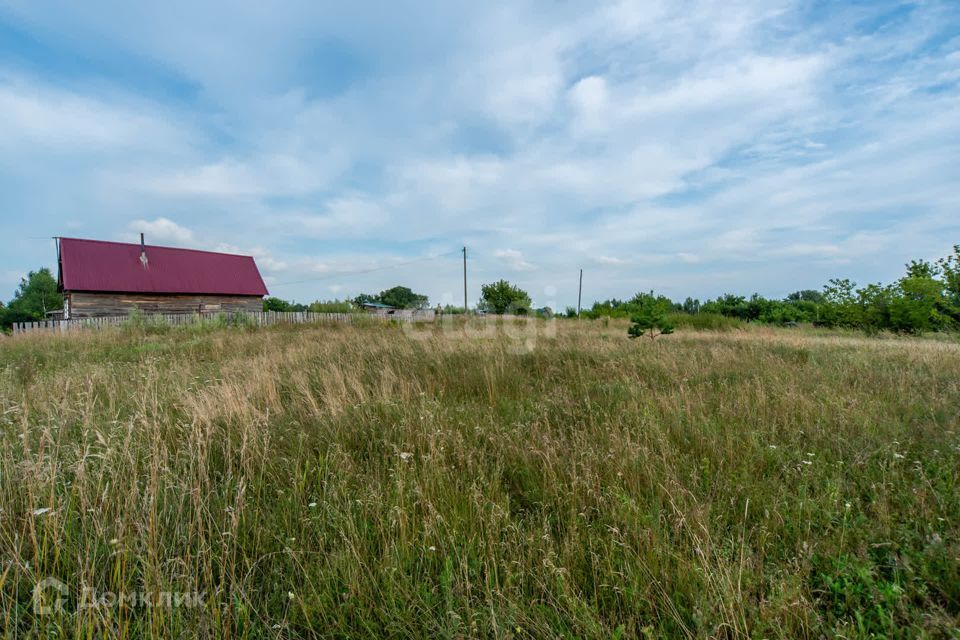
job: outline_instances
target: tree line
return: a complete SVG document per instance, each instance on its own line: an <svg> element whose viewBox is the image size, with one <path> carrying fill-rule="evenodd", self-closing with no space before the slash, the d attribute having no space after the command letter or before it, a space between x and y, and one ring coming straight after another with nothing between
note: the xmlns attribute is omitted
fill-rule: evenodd
<svg viewBox="0 0 960 640"><path fill-rule="evenodd" d="M647 319L670 315L680 318L696 318L697 326L710 326L711 318L782 325L811 324L816 326L860 329L870 333L886 330L904 333L917 333L960 329L960 245L955 245L952 254L936 261L914 260L907 264L904 275L893 283L859 286L848 279L833 279L821 290L798 290L782 299L728 294L704 301L688 297L680 303L652 292L641 292L627 300L613 299L596 302L580 314L587 318L633 318L639 314ZM51 312L63 309L63 300L50 269L42 268L24 278L7 306L0 302L0 328L8 330L13 323L42 320ZM399 309L420 309L429 306L429 297L399 285L375 294L362 294L350 300L317 301L307 305L270 296L263 301L264 311L360 312L365 304L376 303ZM488 313L553 315L550 309L532 309L530 294L505 279L482 285L477 310ZM440 309L446 313L464 313L464 308L449 306ZM565 316L577 316L577 309L568 306Z"/></svg>
<svg viewBox="0 0 960 640"><path fill-rule="evenodd" d="M429 299L427 295L414 292L411 288L398 285L375 294L362 293L350 300L315 301L309 305L285 300L275 297L269 297L264 300L263 307L265 311L287 312L292 311L334 312L347 313L361 311L366 305L381 305L395 309L423 309L429 307ZM481 289L481 298L477 306L480 311L498 314L511 313L523 315L529 312L532 305L530 296L520 288L504 280L483 285ZM463 307L446 305L437 307L442 313L460 314L465 313Z"/></svg>
<svg viewBox="0 0 960 640"><path fill-rule="evenodd" d="M651 292L639 293L627 301L614 299L595 303L581 315L589 318L612 317L631 318L640 314L714 315L743 321L782 325L805 323L830 328L838 327L860 329L870 333L886 330L903 333L917 333L960 329L960 245L956 245L951 255L936 261L914 260L906 265L905 274L895 282L886 285L879 283L860 286L848 279L831 279L822 290L799 290L782 299L771 299L755 294L749 297L733 294L726 294L703 302L688 297L681 303ZM575 316L576 310L568 307L566 315Z"/></svg>

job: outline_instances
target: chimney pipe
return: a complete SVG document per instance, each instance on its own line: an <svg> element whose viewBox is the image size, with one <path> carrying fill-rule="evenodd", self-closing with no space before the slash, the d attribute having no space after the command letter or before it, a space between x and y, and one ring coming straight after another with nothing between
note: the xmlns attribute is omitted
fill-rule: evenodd
<svg viewBox="0 0 960 640"><path fill-rule="evenodd" d="M148 269L148 260L145 246L144 233L140 233L140 242L141 246L140 261L144 269Z"/></svg>

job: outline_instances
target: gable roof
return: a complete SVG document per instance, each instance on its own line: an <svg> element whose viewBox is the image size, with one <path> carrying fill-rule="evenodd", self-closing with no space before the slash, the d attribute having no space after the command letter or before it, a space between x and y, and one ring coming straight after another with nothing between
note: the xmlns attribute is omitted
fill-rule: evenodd
<svg viewBox="0 0 960 640"><path fill-rule="evenodd" d="M143 265L140 260L141 245L135 244L68 238L60 238L60 284L64 291L92 291L138 293L206 294L262 296L268 293L253 257L205 251L146 245L147 265Z"/></svg>

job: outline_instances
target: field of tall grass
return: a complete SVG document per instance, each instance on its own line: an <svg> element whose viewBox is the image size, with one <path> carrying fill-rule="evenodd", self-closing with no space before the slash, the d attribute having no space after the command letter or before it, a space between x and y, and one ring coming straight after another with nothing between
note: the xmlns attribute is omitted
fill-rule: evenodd
<svg viewBox="0 0 960 640"><path fill-rule="evenodd" d="M960 344L944 339L870 339L824 332L756 328L704 331L687 328L654 341L629 341L625 322L562 321L524 345L504 335L462 337L455 329L412 336L401 327L139 328L62 336L29 335L0 341L0 626L4 637L245 638L357 637L626 638L651 637L958 637L960 618Z"/></svg>

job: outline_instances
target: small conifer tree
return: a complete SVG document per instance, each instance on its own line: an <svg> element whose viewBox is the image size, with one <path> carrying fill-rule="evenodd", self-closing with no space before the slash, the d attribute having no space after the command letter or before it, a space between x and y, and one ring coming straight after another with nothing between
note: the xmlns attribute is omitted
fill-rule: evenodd
<svg viewBox="0 0 960 640"><path fill-rule="evenodd" d="M673 333L674 329L674 325L670 322L663 310L658 308L656 304L643 304L640 310L631 317L632 324L628 329L628 334L630 338L636 338L646 335L652 340L658 336Z"/></svg>

